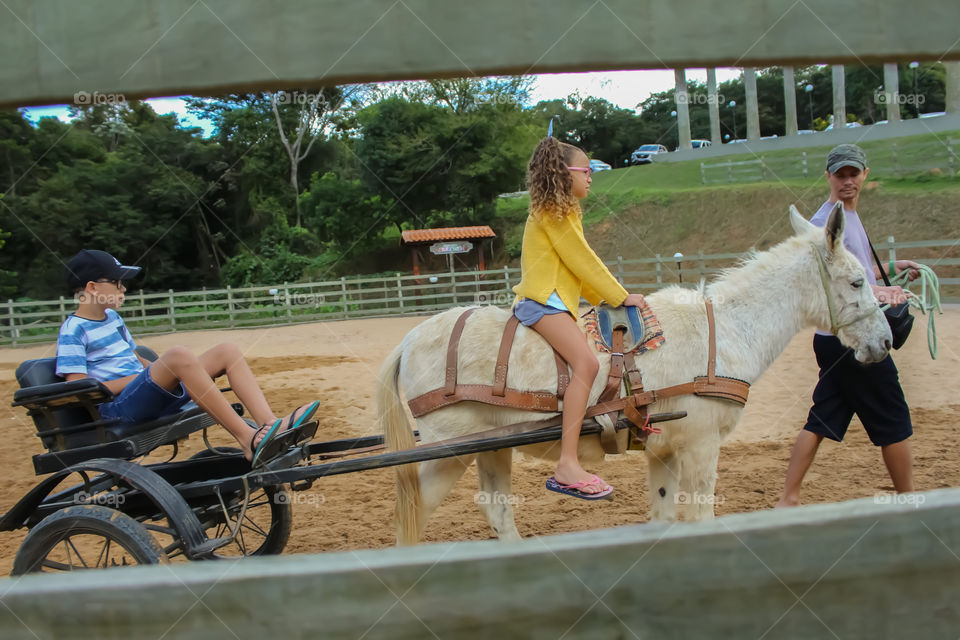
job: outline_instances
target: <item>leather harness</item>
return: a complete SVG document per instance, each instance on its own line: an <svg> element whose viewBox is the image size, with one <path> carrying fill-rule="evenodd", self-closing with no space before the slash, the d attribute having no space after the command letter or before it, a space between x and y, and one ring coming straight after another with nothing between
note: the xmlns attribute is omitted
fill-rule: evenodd
<svg viewBox="0 0 960 640"><path fill-rule="evenodd" d="M708 298L705 303L708 326L708 352L707 375L695 377L694 381L655 390L644 390L640 371L637 366L634 351L623 353L623 329L613 330L610 367L607 382L595 405L587 409L585 418L603 415L609 416L609 428L605 427L600 440L608 453L622 452L622 446L618 446L614 426L621 414L640 431L634 431L634 437L641 440L646 437L647 407L663 399L683 395L693 395L723 399L745 405L749 391L749 382L716 375L716 332L712 302ZM447 349L444 387L424 393L408 401L412 415L416 418L453 404L469 401L524 410L554 413L559 411L559 404L570 381L567 364L554 349L558 377L557 394L547 391L522 391L506 387L509 356L519 321L513 314L507 321L499 348L492 384L457 384L458 345L467 319L477 308L471 308L461 313L454 326ZM626 393L621 397L621 386L625 386Z"/></svg>

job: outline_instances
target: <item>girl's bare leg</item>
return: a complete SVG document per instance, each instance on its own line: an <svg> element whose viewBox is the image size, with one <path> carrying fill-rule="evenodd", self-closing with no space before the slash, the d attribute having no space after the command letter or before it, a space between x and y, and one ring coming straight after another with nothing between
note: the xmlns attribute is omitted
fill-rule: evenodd
<svg viewBox="0 0 960 640"><path fill-rule="evenodd" d="M563 398L561 452L555 475L557 481L564 484L571 484L590 481L593 476L581 467L578 458L578 441L590 391L599 369L599 361L587 344L585 335L568 313L545 315L532 326L567 362L572 370L571 380ZM605 483L585 486L580 490L586 493L597 493L608 488Z"/></svg>

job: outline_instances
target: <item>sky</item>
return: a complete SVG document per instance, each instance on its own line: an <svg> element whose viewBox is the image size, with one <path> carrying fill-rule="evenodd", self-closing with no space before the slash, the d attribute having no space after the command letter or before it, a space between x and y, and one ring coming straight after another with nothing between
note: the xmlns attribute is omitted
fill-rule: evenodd
<svg viewBox="0 0 960 640"><path fill-rule="evenodd" d="M543 100L563 98L578 91L582 98L590 96L604 98L616 106L627 109L635 109L637 105L653 94L674 88L673 70L633 70L629 71L544 74L536 75L531 93L531 105ZM187 112L185 102L179 97L155 98L147 100L157 113L164 114L175 112L182 125L202 127L205 137L213 133L213 125L209 121L199 120ZM26 117L35 122L43 117L54 116L66 122L70 118L65 104L40 107L29 107L25 109ZM731 68L717 68L717 79L718 83L740 76L740 70ZM687 69L687 79L706 83L706 69Z"/></svg>

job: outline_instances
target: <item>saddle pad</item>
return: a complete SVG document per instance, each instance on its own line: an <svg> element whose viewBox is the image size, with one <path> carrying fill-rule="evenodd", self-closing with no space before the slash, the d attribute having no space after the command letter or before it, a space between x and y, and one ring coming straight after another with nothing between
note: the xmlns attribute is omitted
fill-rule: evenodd
<svg viewBox="0 0 960 640"><path fill-rule="evenodd" d="M648 305L644 303L641 307L626 307L614 308L603 305L592 308L583 315L585 332L594 342L599 350L607 353L611 352L612 330L619 326L627 327L627 333L624 338L624 352L640 354L658 348L665 340L660 323Z"/></svg>

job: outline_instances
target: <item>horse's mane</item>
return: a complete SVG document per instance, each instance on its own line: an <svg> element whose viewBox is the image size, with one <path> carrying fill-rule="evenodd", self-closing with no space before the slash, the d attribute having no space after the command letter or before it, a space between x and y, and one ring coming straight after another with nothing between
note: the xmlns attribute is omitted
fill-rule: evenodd
<svg viewBox="0 0 960 640"><path fill-rule="evenodd" d="M706 286L715 289L736 284L739 285L753 280L764 271L789 262L791 256L802 250L811 243L822 242L822 236L814 232L798 235L794 234L769 249L762 251L752 249L744 256L738 259L735 265L723 269L708 283L701 282L701 291L705 293Z"/></svg>

